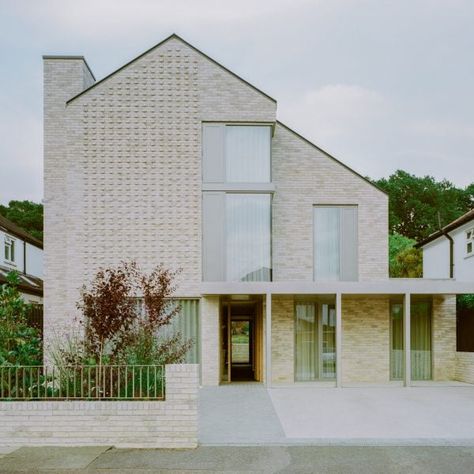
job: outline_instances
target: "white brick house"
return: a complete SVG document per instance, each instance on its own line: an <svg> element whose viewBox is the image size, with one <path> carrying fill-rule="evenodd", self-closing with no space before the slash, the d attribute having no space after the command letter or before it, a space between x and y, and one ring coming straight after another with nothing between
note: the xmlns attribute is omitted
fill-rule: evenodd
<svg viewBox="0 0 474 474"><path fill-rule="evenodd" d="M451 222L416 245L421 248L423 253L423 276L426 278L448 278L451 276L459 281L474 281L474 209L473 209Z"/></svg>
<svg viewBox="0 0 474 474"><path fill-rule="evenodd" d="M469 285L450 280L389 280L388 275L388 197L364 178L277 120L277 102L174 34L97 83L83 57L44 56L45 290L45 339L57 328L70 329L80 286L91 279L97 268L133 258L147 271L160 262L171 269L182 269L177 295L188 306L181 317L199 341L192 357L201 363L201 382L207 386L246 378L271 384L304 381L323 381L341 385L360 382L381 383L399 380L409 386L412 379L449 380L455 378L455 293L464 293Z"/></svg>
<svg viewBox="0 0 474 474"><path fill-rule="evenodd" d="M43 243L25 231L17 225L4 217L0 215L0 243L1 247L0 262L0 284L6 283L8 272L16 271L19 278L19 290L24 300L30 303L41 304L43 300Z"/></svg>

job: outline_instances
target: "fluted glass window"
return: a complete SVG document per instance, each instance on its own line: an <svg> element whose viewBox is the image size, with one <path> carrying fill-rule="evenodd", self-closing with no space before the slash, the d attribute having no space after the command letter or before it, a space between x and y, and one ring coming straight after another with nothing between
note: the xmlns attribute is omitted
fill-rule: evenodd
<svg viewBox="0 0 474 474"><path fill-rule="evenodd" d="M314 211L314 280L339 280L354 281L358 279L358 217L357 206L315 206Z"/></svg>
<svg viewBox="0 0 474 474"><path fill-rule="evenodd" d="M271 128L268 126L234 126L230 125L225 127L225 168L226 182L248 183L251 182L270 182L270 160Z"/></svg>
<svg viewBox="0 0 474 474"><path fill-rule="evenodd" d="M270 281L271 277L271 196L267 194L226 194L225 205L226 261L226 281Z"/></svg>
<svg viewBox="0 0 474 474"><path fill-rule="evenodd" d="M335 305L331 304L311 302L297 302L295 309L296 314L295 327L295 381L308 381L322 379L334 379L336 375L336 314Z"/></svg>

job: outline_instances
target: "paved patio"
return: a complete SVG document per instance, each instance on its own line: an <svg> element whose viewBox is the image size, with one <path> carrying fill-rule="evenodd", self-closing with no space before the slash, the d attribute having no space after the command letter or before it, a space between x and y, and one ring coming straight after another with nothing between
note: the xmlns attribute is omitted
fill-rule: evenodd
<svg viewBox="0 0 474 474"><path fill-rule="evenodd" d="M232 384L227 386L202 388L200 392L200 443L204 445L291 445L295 444L316 445L474 445L474 386L465 384L427 384L415 387L360 387L339 389L309 386L296 386L267 389L262 384Z"/></svg>

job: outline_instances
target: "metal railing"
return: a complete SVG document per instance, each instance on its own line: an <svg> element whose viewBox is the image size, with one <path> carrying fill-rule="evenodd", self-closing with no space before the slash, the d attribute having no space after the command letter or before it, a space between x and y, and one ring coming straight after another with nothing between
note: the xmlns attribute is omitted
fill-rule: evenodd
<svg viewBox="0 0 474 474"><path fill-rule="evenodd" d="M95 366L63 366L59 367L37 366L0 366L0 400L136 400L159 400L164 399L165 391L164 367L160 365L99 365Z"/></svg>

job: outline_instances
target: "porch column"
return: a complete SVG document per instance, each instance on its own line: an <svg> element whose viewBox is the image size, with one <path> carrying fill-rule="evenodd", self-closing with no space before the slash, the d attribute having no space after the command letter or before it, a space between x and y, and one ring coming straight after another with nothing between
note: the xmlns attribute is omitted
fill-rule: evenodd
<svg viewBox="0 0 474 474"><path fill-rule="evenodd" d="M408 388L411 384L411 337L410 333L411 327L411 296L409 292L404 295L403 327L404 338L403 336L404 344L404 386Z"/></svg>
<svg viewBox="0 0 474 474"><path fill-rule="evenodd" d="M265 331L265 384L267 387L271 387L272 377L272 369L271 365L272 353L272 333L271 329L272 325L271 296L271 292L266 292Z"/></svg>
<svg viewBox="0 0 474 474"><path fill-rule="evenodd" d="M336 387L342 387L342 297L341 293L337 293L336 296Z"/></svg>

